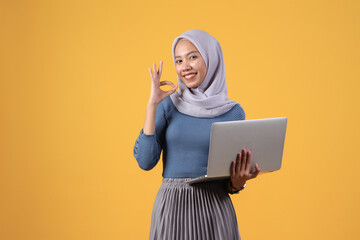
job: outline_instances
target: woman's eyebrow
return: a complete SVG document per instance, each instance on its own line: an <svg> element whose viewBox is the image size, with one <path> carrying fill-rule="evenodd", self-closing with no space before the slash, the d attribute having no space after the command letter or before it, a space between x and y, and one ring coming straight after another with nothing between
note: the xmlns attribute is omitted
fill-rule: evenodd
<svg viewBox="0 0 360 240"><path fill-rule="evenodd" d="M195 52L199 52L195 50L190 52L189 52L186 54L184 55L188 55ZM179 58L181 56L175 56L175 58Z"/></svg>

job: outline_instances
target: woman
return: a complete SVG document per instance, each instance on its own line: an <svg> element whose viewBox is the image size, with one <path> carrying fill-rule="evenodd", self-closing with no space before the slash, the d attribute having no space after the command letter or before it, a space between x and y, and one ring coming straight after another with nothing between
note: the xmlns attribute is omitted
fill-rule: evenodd
<svg viewBox="0 0 360 240"><path fill-rule="evenodd" d="M151 224L150 239L240 239L236 216L229 194L237 193L245 187L246 181L256 177L260 170L256 163L254 172L250 172L251 151L243 149L232 163L229 169L231 177L227 180L188 185L185 180L206 174L211 126L213 122L222 121L245 120L245 114L240 104L228 99L223 56L221 47L217 40L206 32L199 30L189 30L175 39L172 46L172 52L176 70L179 89L173 83L166 81L159 81L162 73L163 61L160 62L159 71L153 63L153 69L149 68L151 81L151 93L147 108L144 126L139 135L134 147L134 155L140 167L145 170L151 170L157 163L163 149L163 181L155 200ZM172 86L172 90L164 91L159 88L164 85Z"/></svg>

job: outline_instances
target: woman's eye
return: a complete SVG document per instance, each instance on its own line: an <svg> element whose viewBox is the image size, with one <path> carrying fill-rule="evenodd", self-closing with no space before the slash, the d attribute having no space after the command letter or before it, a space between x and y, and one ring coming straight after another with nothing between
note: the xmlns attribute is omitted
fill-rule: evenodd
<svg viewBox="0 0 360 240"><path fill-rule="evenodd" d="M191 56L190 58L196 59L198 57L196 56Z"/></svg>
<svg viewBox="0 0 360 240"><path fill-rule="evenodd" d="M181 61L182 60L177 60L176 63L180 63Z"/></svg>

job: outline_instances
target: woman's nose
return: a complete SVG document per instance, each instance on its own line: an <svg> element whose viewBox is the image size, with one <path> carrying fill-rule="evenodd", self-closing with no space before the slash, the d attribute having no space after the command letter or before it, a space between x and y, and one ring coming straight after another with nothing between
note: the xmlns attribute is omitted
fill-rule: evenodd
<svg viewBox="0 0 360 240"><path fill-rule="evenodd" d="M189 61L184 61L182 65L182 71L187 71L191 69L191 65L190 65Z"/></svg>

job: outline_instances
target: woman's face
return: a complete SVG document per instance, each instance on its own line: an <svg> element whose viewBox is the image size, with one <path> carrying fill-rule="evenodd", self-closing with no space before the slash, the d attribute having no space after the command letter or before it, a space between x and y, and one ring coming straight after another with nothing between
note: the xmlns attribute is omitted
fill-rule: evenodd
<svg viewBox="0 0 360 240"><path fill-rule="evenodd" d="M206 65L200 53L193 43L186 39L180 39L177 44L175 48L175 65L176 71L179 77L184 84L189 88L195 88L201 85L206 75L207 71Z"/></svg>

